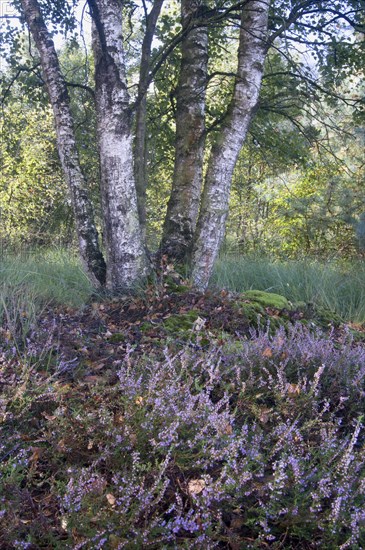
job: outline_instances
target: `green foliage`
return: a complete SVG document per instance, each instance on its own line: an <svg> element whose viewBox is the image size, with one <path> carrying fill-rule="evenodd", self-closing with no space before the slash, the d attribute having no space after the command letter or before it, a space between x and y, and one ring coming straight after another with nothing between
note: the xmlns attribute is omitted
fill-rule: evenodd
<svg viewBox="0 0 365 550"><path fill-rule="evenodd" d="M52 115L48 107L32 106L19 100L11 103L4 109L1 124L1 132L8 137L1 142L0 149L2 168L0 176L0 208L1 214L0 239L7 244L16 241L39 243L47 243L57 234L69 239L72 228L72 220L66 197L66 190L56 151Z"/></svg>
<svg viewBox="0 0 365 550"><path fill-rule="evenodd" d="M278 142L289 140L285 167L285 145L275 147L273 142L259 146L249 142L243 150L235 171L228 226L228 240L238 251L267 253L286 258L299 258L310 255L322 258L331 257L354 257L358 254L360 233L356 234L359 219L364 210L364 181L361 165L362 136L335 138L328 144L334 151L318 154L315 149L308 149L306 157L299 153L301 140L296 138L299 156L295 158L295 149L286 128L282 128L276 135Z"/></svg>

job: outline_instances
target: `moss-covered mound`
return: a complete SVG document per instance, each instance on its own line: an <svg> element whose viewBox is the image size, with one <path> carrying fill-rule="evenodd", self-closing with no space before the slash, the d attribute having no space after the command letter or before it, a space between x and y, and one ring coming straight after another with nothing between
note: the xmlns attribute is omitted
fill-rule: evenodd
<svg viewBox="0 0 365 550"><path fill-rule="evenodd" d="M278 294L257 290L250 290L243 293L242 296L243 298L253 302L259 304L265 308L272 308L280 310L283 309L291 309L290 304L286 298Z"/></svg>

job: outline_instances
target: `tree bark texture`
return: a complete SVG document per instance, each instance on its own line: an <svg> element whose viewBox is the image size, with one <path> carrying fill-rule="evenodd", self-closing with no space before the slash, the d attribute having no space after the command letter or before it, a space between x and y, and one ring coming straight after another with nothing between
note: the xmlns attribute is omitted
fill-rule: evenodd
<svg viewBox="0 0 365 550"><path fill-rule="evenodd" d="M20 0L26 21L37 47L40 57L43 73L53 110L56 130L58 151L65 176L70 192L75 221L81 259L87 273L95 286L99 286L105 284L105 273L106 269L104 260L99 248L98 235L95 225L92 204L88 196L87 184L81 169L79 159L70 107L70 102L66 84L61 72L58 58L52 38L48 31L37 0Z"/></svg>
<svg viewBox="0 0 365 550"><path fill-rule="evenodd" d="M151 52L152 44L157 22L164 0L155 0L150 12L146 17L146 28L142 46L138 93L136 110L134 160L138 210L141 228L143 236L145 236L146 228L146 191L148 182L147 165L146 130L147 126L147 93L149 82L149 76L151 64Z"/></svg>
<svg viewBox="0 0 365 550"><path fill-rule="evenodd" d="M183 31L185 35L181 44L182 57L176 99L176 132L174 172L172 190L165 219L161 247L162 252L173 258L184 261L190 252L199 211L202 186L205 137L205 112L208 58L208 26L194 26L201 17L201 13L204 6L202 0L181 0L181 14Z"/></svg>
<svg viewBox="0 0 365 550"><path fill-rule="evenodd" d="M114 291L132 288L146 273L148 264L139 222L133 164L133 145L130 100L127 87L122 28L122 3L118 0L89 0L93 23L93 45L95 61L95 88L98 144L100 159L100 173L103 219L104 223L104 239L107 256L107 288Z"/></svg>
<svg viewBox="0 0 365 550"><path fill-rule="evenodd" d="M192 279L195 286L202 290L207 287L219 250L225 231L225 224L228 212L229 200L232 177L235 165L246 136L250 122L257 107L267 48L267 37L269 0L251 0L242 9L238 56L238 66L233 95L226 117L219 131L212 148L205 181L199 218L192 257Z"/></svg>

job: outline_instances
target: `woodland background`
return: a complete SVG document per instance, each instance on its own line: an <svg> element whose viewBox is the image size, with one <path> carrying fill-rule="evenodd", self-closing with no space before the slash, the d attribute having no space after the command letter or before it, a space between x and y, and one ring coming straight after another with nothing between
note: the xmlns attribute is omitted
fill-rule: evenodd
<svg viewBox="0 0 365 550"><path fill-rule="evenodd" d="M278 44L268 55L259 106L234 172L229 214L224 249L237 253L269 254L281 258L301 258L308 255L322 259L360 257L364 246L364 216L363 33L351 31L349 25L344 35L332 36L328 44L316 53L314 36L298 38L298 44ZM4 248L57 244L61 247L74 244L73 216L57 153L52 114L35 49L30 50L27 35L20 32L9 46L3 45L2 79L1 210L1 241ZM178 46L167 58L157 73L147 98L147 241L153 252L158 247L173 177L175 134L176 94L180 64ZM97 142L95 135L95 111L91 92L93 74L92 57L69 29L67 43L60 44L60 59L65 78L71 85L69 89L82 167L86 173L101 232ZM237 30L234 26L223 26L211 28L207 104L208 150L216 122L222 116L231 92L236 60ZM135 93L139 67L138 49L143 36L141 11L132 4L126 6L128 19L127 63L131 94ZM165 7L156 30L154 55L179 32L179 6L171 2Z"/></svg>

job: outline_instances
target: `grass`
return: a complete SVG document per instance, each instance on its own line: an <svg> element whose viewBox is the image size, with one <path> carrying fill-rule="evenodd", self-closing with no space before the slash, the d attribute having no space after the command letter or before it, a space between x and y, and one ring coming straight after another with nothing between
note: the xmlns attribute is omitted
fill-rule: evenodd
<svg viewBox="0 0 365 550"><path fill-rule="evenodd" d="M77 257L70 251L58 249L43 251L37 251L24 255L10 255L2 258L0 268L0 286L2 294L14 291L18 293L24 292L29 295L29 298L41 303L50 302L54 304L63 304L77 307L87 302L93 291L92 286L83 271Z"/></svg>
<svg viewBox="0 0 365 550"><path fill-rule="evenodd" d="M228 255L220 258L216 264L212 280L213 286L237 292L253 289L269 291L282 295L292 302L305 302L334 311L345 321L365 322L365 266L361 261L344 264L311 260L305 261L277 261L265 258L255 258ZM22 310L27 318L34 317L37 311L46 304L63 305L79 307L88 302L94 290L84 273L77 257L70 251L58 249L43 251L36 251L32 254L3 256L0 267L0 316L11 315L13 309Z"/></svg>
<svg viewBox="0 0 365 550"><path fill-rule="evenodd" d="M275 261L264 258L260 259L238 256L226 256L220 258L215 267L212 284L218 287L237 292L253 289L269 291L282 295L292 302L304 302L327 308L335 312L345 321L365 322L365 265L360 261L345 265L333 262L321 262L313 260L303 261Z"/></svg>

